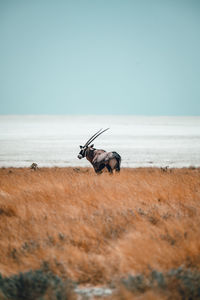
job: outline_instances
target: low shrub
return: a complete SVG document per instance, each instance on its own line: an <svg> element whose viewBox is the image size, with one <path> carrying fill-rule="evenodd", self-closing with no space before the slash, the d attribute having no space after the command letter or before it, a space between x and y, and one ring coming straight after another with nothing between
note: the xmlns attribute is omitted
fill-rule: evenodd
<svg viewBox="0 0 200 300"><path fill-rule="evenodd" d="M15 300L33 300L52 299L50 300L74 299L73 296L72 282L68 280L64 281L60 278L51 272L50 271L46 272L42 270L38 270L32 271L32 270L24 273L20 273L9 277L2 277L0 274L0 292L4 297L4 299Z"/></svg>
<svg viewBox="0 0 200 300"><path fill-rule="evenodd" d="M180 267L176 269L172 269L167 272L160 272L156 270L152 270L149 276L139 275L130 275L126 278L123 278L120 283L129 291L134 294L140 293L144 293L150 290L160 294L161 293L170 297L173 295L173 299L200 299L200 270L195 270L187 269Z"/></svg>

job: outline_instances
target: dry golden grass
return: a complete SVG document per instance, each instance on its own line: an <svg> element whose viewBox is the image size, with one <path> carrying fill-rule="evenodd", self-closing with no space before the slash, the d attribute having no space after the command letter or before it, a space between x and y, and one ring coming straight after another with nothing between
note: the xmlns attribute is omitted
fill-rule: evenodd
<svg viewBox="0 0 200 300"><path fill-rule="evenodd" d="M54 168L43 168L36 171L28 169L0 169L0 274L9 275L28 270L40 268L43 263L48 263L52 271L63 277L67 276L81 283L90 283L95 284L106 283L129 274L146 273L153 269L165 271L183 265L187 267L200 267L200 169L175 169L165 172L156 168L123 169L119 175L111 176L107 173L97 176L92 169Z"/></svg>

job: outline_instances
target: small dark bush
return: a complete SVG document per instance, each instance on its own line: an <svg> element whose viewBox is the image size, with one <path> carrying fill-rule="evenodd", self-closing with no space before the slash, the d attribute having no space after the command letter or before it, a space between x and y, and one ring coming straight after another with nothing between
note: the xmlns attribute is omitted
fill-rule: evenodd
<svg viewBox="0 0 200 300"><path fill-rule="evenodd" d="M126 279L122 279L122 283L124 284L127 289L133 292L145 292L148 287L148 285L144 276L142 275L135 275L137 276L128 275L130 276Z"/></svg>
<svg viewBox="0 0 200 300"><path fill-rule="evenodd" d="M200 299L200 270L195 270L185 269L181 267L171 270L165 273L156 271L157 270L152 270L149 276L138 275L134 276L131 275L121 281L126 288L133 293L143 293L148 290L158 290L168 294L172 293L173 295L177 295L181 299Z"/></svg>
<svg viewBox="0 0 200 300"><path fill-rule="evenodd" d="M66 299L65 300L69 299L69 288L72 282L64 282L62 279L50 272L46 273L42 270L37 270L35 271L31 271L24 273L17 274L10 277L2 277L0 274L0 291L6 299L13 300L36 300L36 299L40 300L44 299L43 296L47 299L58 300ZM46 297L45 294L50 295L50 298Z"/></svg>

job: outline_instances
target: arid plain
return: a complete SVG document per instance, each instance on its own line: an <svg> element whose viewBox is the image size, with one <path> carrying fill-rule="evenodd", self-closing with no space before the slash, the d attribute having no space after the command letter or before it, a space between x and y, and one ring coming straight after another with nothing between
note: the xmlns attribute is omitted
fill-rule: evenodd
<svg viewBox="0 0 200 300"><path fill-rule="evenodd" d="M182 299L181 288L188 296L191 291L186 289L180 278L169 281L169 274L176 272L183 273L188 271L199 280L200 256L200 168L192 168L172 169L148 168L122 169L120 174L110 175L106 173L97 176L91 168L42 168L35 171L28 168L0 168L0 269L2 284L2 299L20 299L6 292L4 278L13 278L16 274L39 270L52 273L62 280L69 280L77 285L84 286L113 286L113 293L105 299L138 299L169 299L173 290L174 299ZM44 299L60 299L51 293L46 289L43 293ZM133 289L129 281L139 280L138 274L143 282ZM150 280L155 272L164 280L164 288L158 279ZM76 294L69 292L66 299L76 299ZM195 289L193 296L199 294Z"/></svg>

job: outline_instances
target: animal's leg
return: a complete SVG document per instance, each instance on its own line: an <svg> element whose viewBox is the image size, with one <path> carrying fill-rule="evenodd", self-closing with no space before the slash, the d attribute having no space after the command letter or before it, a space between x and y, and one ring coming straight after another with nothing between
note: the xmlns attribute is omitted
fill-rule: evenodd
<svg viewBox="0 0 200 300"><path fill-rule="evenodd" d="M103 169L105 166L105 164L100 164L97 168L97 166L94 167L95 171L97 174L101 174Z"/></svg>
<svg viewBox="0 0 200 300"><path fill-rule="evenodd" d="M116 161L116 164L114 168L116 171L116 172L120 172L121 158L121 156L116 152L112 152L114 157L115 157Z"/></svg>
<svg viewBox="0 0 200 300"><path fill-rule="evenodd" d="M118 163L115 168L116 172L120 172L120 164Z"/></svg>
<svg viewBox="0 0 200 300"><path fill-rule="evenodd" d="M118 172L119 174L120 171L120 167L115 169L117 173Z"/></svg>
<svg viewBox="0 0 200 300"><path fill-rule="evenodd" d="M106 167L110 174L114 173L113 172L113 171L110 165L108 164L107 163Z"/></svg>

